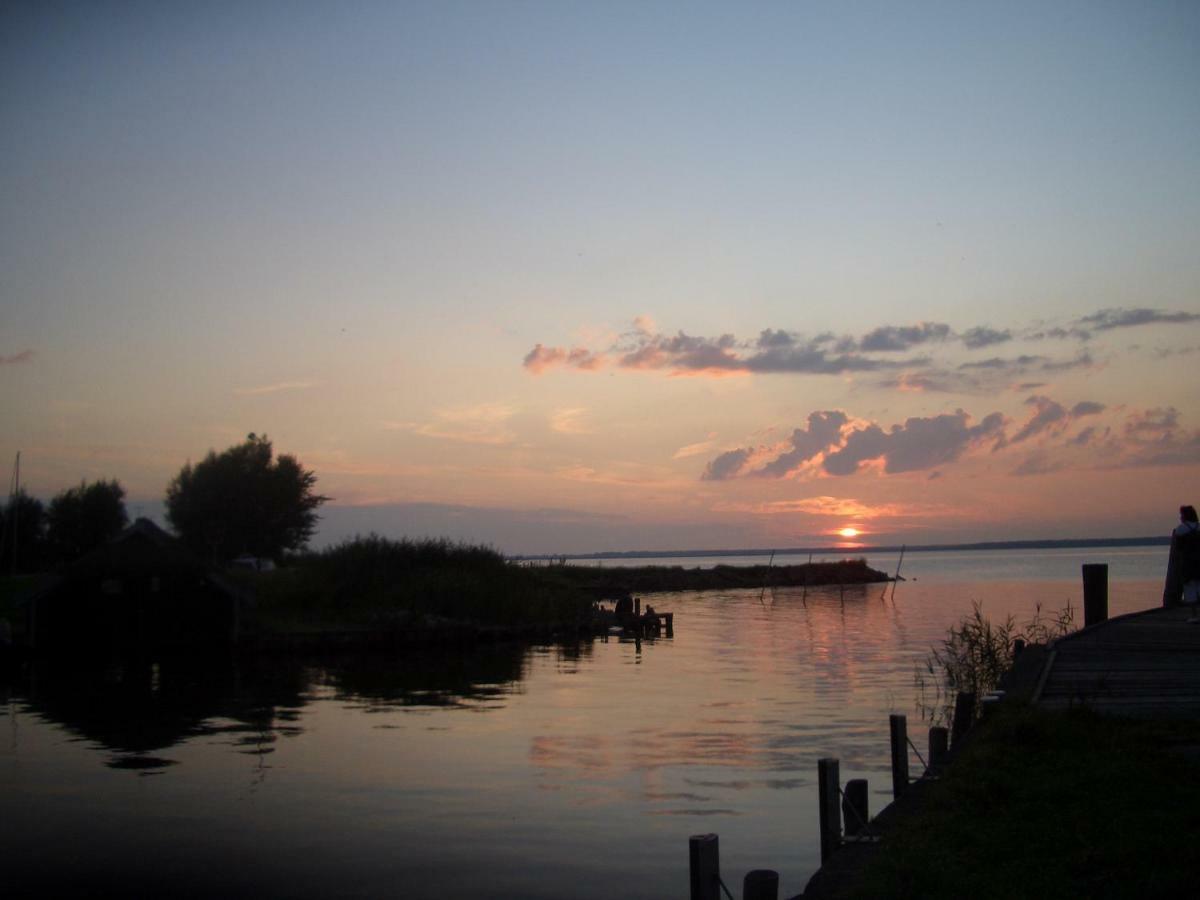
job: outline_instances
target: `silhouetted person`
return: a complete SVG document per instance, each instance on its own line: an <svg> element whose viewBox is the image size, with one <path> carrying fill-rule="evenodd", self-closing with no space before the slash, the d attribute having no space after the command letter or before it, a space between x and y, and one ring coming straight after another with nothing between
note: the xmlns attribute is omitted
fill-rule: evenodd
<svg viewBox="0 0 1200 900"><path fill-rule="evenodd" d="M1163 600L1164 606L1177 606L1181 601L1191 609L1190 623L1200 623L1200 618L1197 614L1200 602L1200 525L1195 507L1188 505L1180 507L1180 525L1175 528L1172 534L1166 581Z"/></svg>
<svg viewBox="0 0 1200 900"><path fill-rule="evenodd" d="M616 601L615 612L616 618L619 624L624 625L633 615L633 600L632 596L627 594Z"/></svg>

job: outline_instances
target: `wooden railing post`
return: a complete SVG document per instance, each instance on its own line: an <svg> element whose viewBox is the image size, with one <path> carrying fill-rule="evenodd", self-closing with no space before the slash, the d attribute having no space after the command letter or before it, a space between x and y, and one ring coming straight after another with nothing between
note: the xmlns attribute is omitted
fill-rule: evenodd
<svg viewBox="0 0 1200 900"><path fill-rule="evenodd" d="M720 900L719 849L718 835L713 833L690 836L689 841L690 900Z"/></svg>
<svg viewBox="0 0 1200 900"><path fill-rule="evenodd" d="M1108 617L1108 564L1082 564L1082 570L1084 601L1084 626L1088 627L1106 621Z"/></svg>
<svg viewBox="0 0 1200 900"><path fill-rule="evenodd" d="M894 798L899 798L909 786L909 760L906 727L906 716L898 714L893 714L889 716L890 732L891 758L893 793Z"/></svg>
<svg viewBox="0 0 1200 900"><path fill-rule="evenodd" d="M869 819L868 806L868 781L864 779L850 779L845 785L842 803L842 813L844 821L844 831L847 836L857 836L863 832Z"/></svg>
<svg viewBox="0 0 1200 900"><path fill-rule="evenodd" d="M951 736L951 747L957 747L960 740L970 729L973 723L975 709L976 695L972 692L957 692Z"/></svg>
<svg viewBox="0 0 1200 900"><path fill-rule="evenodd" d="M841 839L841 829L839 799L839 760L832 758L823 758L818 760L818 777L821 857L822 863L826 862L838 847Z"/></svg>
<svg viewBox="0 0 1200 900"><path fill-rule="evenodd" d="M778 890L779 876L777 871L760 869L748 872L744 878L743 887L743 900L778 900Z"/></svg>
<svg viewBox="0 0 1200 900"><path fill-rule="evenodd" d="M932 774L940 774L944 768L948 758L949 735L946 728L937 726L929 728L928 736L929 756L929 768Z"/></svg>

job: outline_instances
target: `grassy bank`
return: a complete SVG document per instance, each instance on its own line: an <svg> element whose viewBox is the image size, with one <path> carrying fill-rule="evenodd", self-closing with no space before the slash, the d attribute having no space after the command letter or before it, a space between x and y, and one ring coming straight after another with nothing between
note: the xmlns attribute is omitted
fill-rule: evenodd
<svg viewBox="0 0 1200 900"><path fill-rule="evenodd" d="M887 581L888 575L870 568L862 558L791 566L736 566L720 565L709 568L686 568L682 566L643 566L639 567L556 565L532 569L544 583L568 590L582 591L595 596L614 596L625 591L636 594L676 591L801 586L854 585Z"/></svg>
<svg viewBox="0 0 1200 900"><path fill-rule="evenodd" d="M870 569L862 559L802 566L720 566L710 569L670 567L525 566L508 562L495 549L440 540L397 541L369 535L322 551L295 556L274 572L237 576L257 597L257 619L264 629L281 631L344 627L407 627L415 622L435 619L503 626L571 624L589 620L594 602L630 593L640 595L658 592L790 585L857 584L886 580L885 574Z"/></svg>
<svg viewBox="0 0 1200 900"><path fill-rule="evenodd" d="M1125 897L1169 897L1190 895L1200 866L1200 786L1195 758L1200 749L1200 723L1183 721L1133 721L1100 717L1083 711L1056 714L1019 706L1002 711L981 728L916 814L890 835L849 896L902 898Z"/></svg>
<svg viewBox="0 0 1200 900"><path fill-rule="evenodd" d="M576 622L590 615L591 599L581 594L556 590L539 578L537 572L509 565L501 554L489 548L440 540L398 541L372 536L346 542L326 550L294 557L278 570L244 577L256 596L257 617L262 626L276 630L298 630L353 626L378 628L405 627L414 622L440 619L509 626Z"/></svg>

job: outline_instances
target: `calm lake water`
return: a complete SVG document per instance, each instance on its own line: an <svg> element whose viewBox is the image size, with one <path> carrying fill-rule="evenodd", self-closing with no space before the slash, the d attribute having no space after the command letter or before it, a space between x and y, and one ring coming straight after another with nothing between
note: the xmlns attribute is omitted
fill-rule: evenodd
<svg viewBox="0 0 1200 900"><path fill-rule="evenodd" d="M43 666L5 687L0 737L0 875L7 896L73 893L188 896L590 898L686 898L689 834L720 834L722 874L736 896L746 870L771 867L781 873L781 897L799 893L819 863L816 774L818 757L840 757L842 778L869 778L873 813L889 800L888 714L907 713L914 741L923 745L912 672L934 643L978 601L993 620L1082 605L1079 566L1086 562L1109 562L1113 615L1159 605L1167 550L1159 548L908 553L897 588L724 591L655 595L653 605L675 613L675 637L638 643L615 639L570 647L486 647L472 653L410 654L401 659L276 660L199 669L178 664L79 671ZM893 555L868 559L874 567L895 571Z"/></svg>

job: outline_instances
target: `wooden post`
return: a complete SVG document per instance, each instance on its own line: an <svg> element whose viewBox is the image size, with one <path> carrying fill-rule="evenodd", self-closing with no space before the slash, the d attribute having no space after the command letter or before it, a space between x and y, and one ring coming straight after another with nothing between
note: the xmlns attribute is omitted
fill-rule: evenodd
<svg viewBox="0 0 1200 900"><path fill-rule="evenodd" d="M983 720L989 719L998 707L1004 696L1002 692L993 692L984 696L980 704L981 718Z"/></svg>
<svg viewBox="0 0 1200 900"><path fill-rule="evenodd" d="M956 696L955 708L951 734L951 747L957 747L960 740L970 729L974 718L976 695L972 692L960 692Z"/></svg>
<svg viewBox="0 0 1200 900"><path fill-rule="evenodd" d="M634 603L634 615L640 617L641 615L641 598L635 598Z"/></svg>
<svg viewBox="0 0 1200 900"><path fill-rule="evenodd" d="M940 774L944 768L948 757L948 750L949 736L946 727L930 727L928 735L929 743L929 768L932 774Z"/></svg>
<svg viewBox="0 0 1200 900"><path fill-rule="evenodd" d="M891 758L893 790L893 798L899 798L908 787L909 777L909 760L906 729L906 716L892 713L889 718L890 728Z"/></svg>
<svg viewBox="0 0 1200 900"><path fill-rule="evenodd" d="M669 637L673 637L673 613L665 613L666 629L666 635Z"/></svg>
<svg viewBox="0 0 1200 900"><path fill-rule="evenodd" d="M690 886L690 900L720 900L719 852L718 835L714 833L694 835L689 838Z"/></svg>
<svg viewBox="0 0 1200 900"><path fill-rule="evenodd" d="M1024 639L1018 638L1013 641L1012 652L1012 658L1015 662L1023 652L1026 646L1026 642Z"/></svg>
<svg viewBox="0 0 1200 900"><path fill-rule="evenodd" d="M821 859L823 863L827 861L838 847L841 839L841 828L838 792L839 784L839 760L832 758L823 758L818 760L818 774Z"/></svg>
<svg viewBox="0 0 1200 900"><path fill-rule="evenodd" d="M743 900L778 900L778 887L779 877L778 872L771 870L759 869L752 870L745 875L743 885Z"/></svg>
<svg viewBox="0 0 1200 900"><path fill-rule="evenodd" d="M851 779L846 783L842 803L842 812L844 820L844 828L846 836L855 836L863 832L866 824L869 820L868 805L868 783L866 779Z"/></svg>
<svg viewBox="0 0 1200 900"><path fill-rule="evenodd" d="M1084 598L1084 626L1088 627L1106 621L1108 617L1108 564L1083 564L1082 571Z"/></svg>

